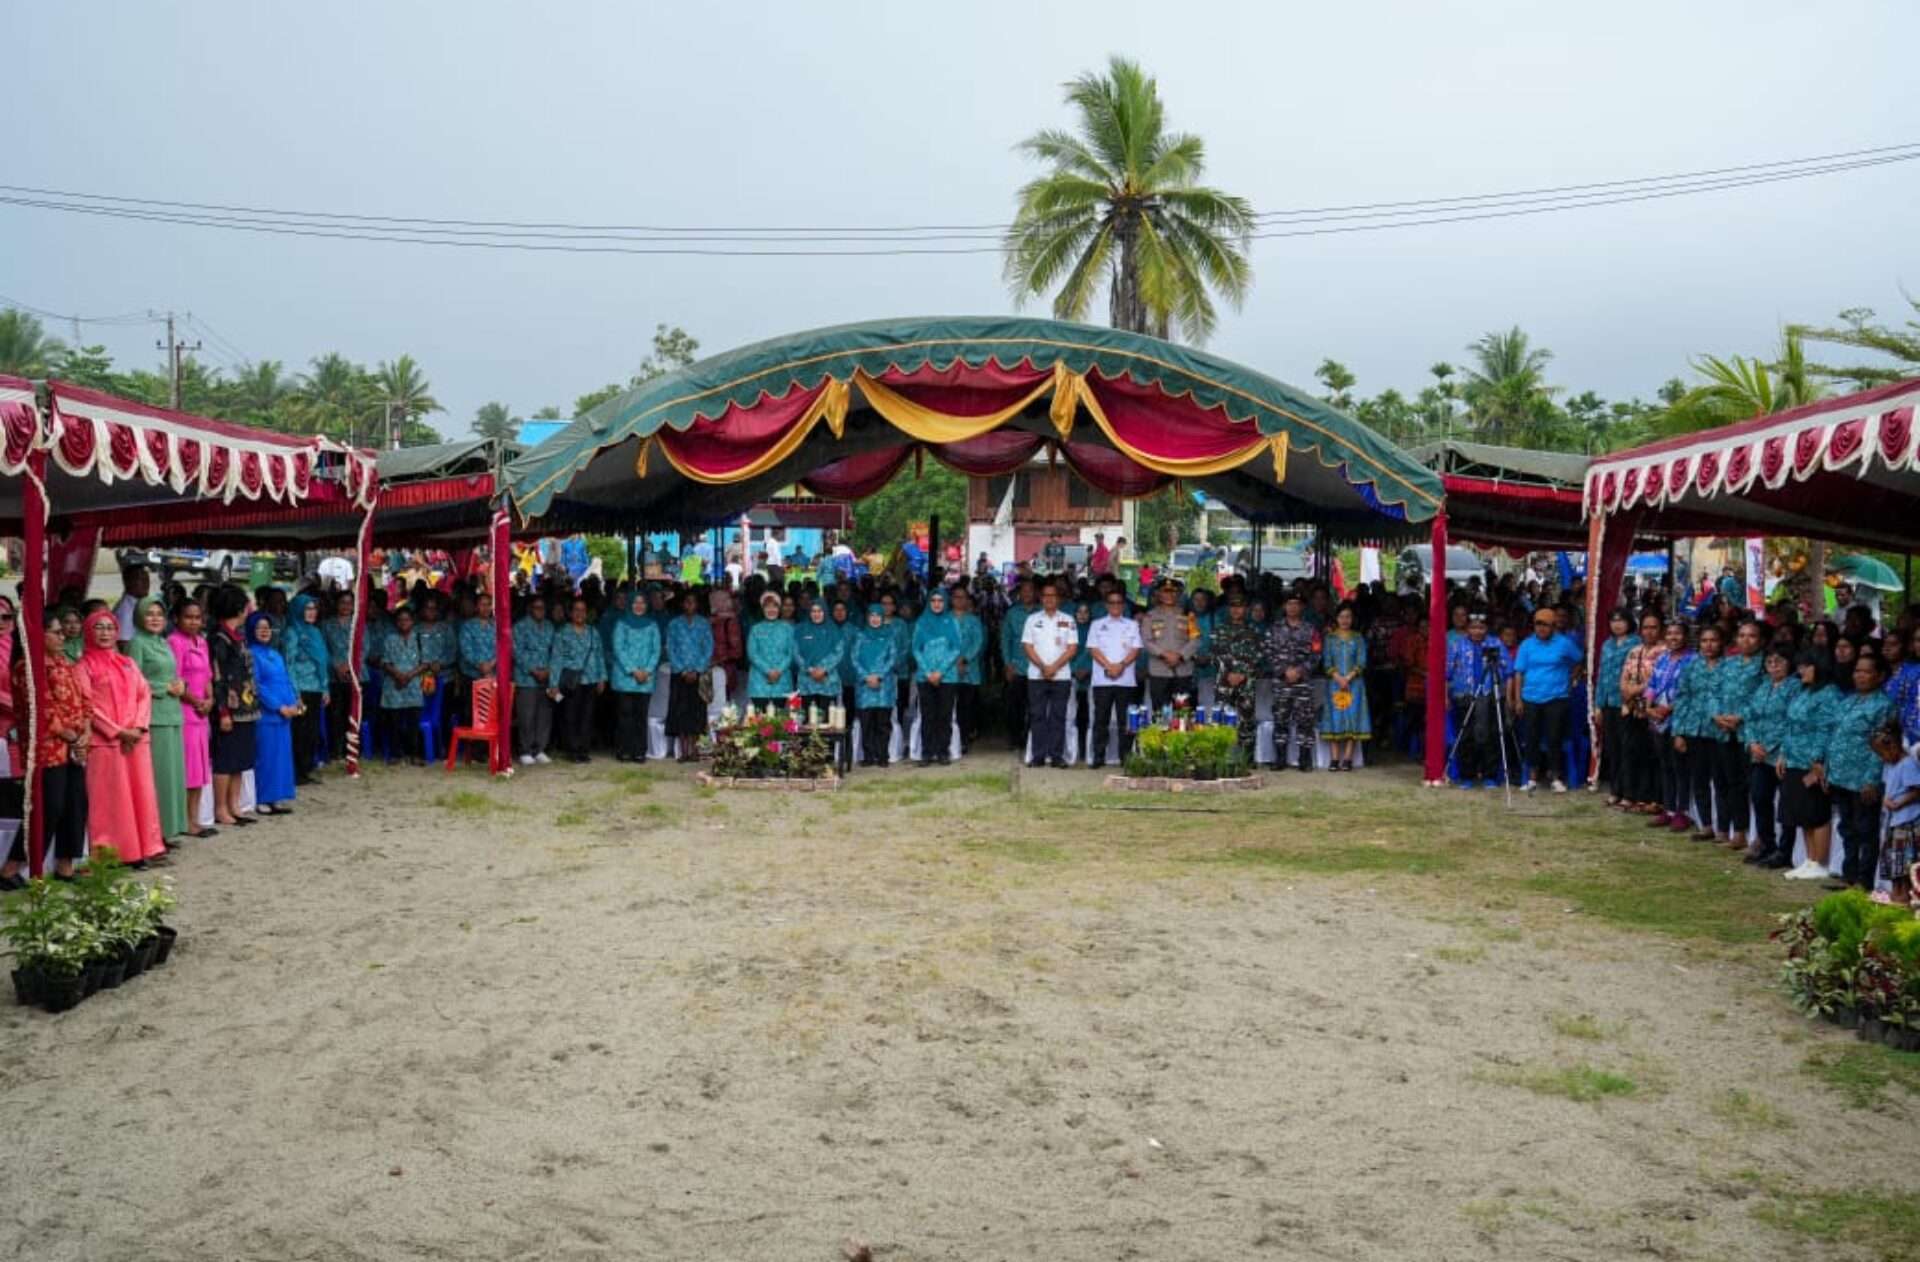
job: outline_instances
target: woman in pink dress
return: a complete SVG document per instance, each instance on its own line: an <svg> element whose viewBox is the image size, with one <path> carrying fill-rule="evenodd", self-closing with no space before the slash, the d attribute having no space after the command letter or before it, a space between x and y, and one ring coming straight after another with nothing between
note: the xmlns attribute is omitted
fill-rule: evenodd
<svg viewBox="0 0 1920 1262"><path fill-rule="evenodd" d="M204 839L218 834L212 827L202 827L202 792L211 781L210 734L209 716L212 710L212 673L208 647L203 632L206 612L198 601L186 601L175 610L174 629L168 638L185 691L182 696L182 733L189 836Z"/></svg>
<svg viewBox="0 0 1920 1262"><path fill-rule="evenodd" d="M149 743L151 691L137 665L117 651L119 624L110 610L100 609L84 621L85 648L81 665L89 681L92 700L91 747L87 768L89 845L113 850L124 863L136 868L165 855Z"/></svg>

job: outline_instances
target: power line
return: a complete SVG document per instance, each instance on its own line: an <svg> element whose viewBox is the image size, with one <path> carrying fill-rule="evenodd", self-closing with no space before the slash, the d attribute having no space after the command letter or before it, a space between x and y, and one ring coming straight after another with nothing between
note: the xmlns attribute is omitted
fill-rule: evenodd
<svg viewBox="0 0 1920 1262"><path fill-rule="evenodd" d="M55 312L0 294L0 304L32 314L41 318L74 324L125 325L161 322L161 318L150 311L124 313L112 316L85 316Z"/></svg>
<svg viewBox="0 0 1920 1262"><path fill-rule="evenodd" d="M1012 226L1006 223L884 226L748 227L582 224L559 222L466 219L357 214L348 212L295 210L112 195L0 183L0 191L23 199L12 204L75 209L27 199L44 198L150 208L160 213L209 212L209 217L258 216L295 226L343 230L406 232L463 229L498 229L471 235L492 236L511 234L573 236L579 234L724 234L728 239L742 234L765 233L807 237L861 235L876 239L905 233L990 234L996 237ZM1821 165L1901 155L1895 161L1920 156L1920 141L1901 144L1652 176L1425 199L1283 209L1255 213L1258 221L1375 211L1416 214L1435 209L1527 198L1621 191L1644 186L1707 180L1801 167L1821 166L1821 170L1852 168Z"/></svg>
<svg viewBox="0 0 1920 1262"><path fill-rule="evenodd" d="M75 204L44 199L0 196L0 204L102 217L298 237L411 244L461 248L580 254L730 257L855 257L998 254L999 244L949 246L907 241L876 248L720 248L618 238L623 244L579 244L594 237L539 236L531 240L502 233L449 235L429 229L399 228L374 230L346 225L323 227L282 220ZM1258 240L1368 232L1500 219L1657 200L1817 177L1920 159L1920 149L1913 152L1825 165L1596 195L1525 199L1465 208L1453 214L1395 212L1401 216L1383 222L1343 223L1339 220L1369 216L1329 215L1320 220L1301 220L1250 236ZM1332 226L1301 227L1318 221Z"/></svg>

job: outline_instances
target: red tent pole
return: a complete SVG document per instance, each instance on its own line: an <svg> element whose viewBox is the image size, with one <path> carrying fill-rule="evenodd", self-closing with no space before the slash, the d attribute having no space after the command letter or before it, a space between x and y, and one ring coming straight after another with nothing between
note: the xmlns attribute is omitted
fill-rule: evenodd
<svg viewBox="0 0 1920 1262"><path fill-rule="evenodd" d="M370 572L371 546L378 497L368 509L363 520L357 543L354 601L354 619L350 642L350 670L351 696L346 745L346 770L350 778L359 776L363 731L363 695L360 676L367 645L367 617L371 580Z"/></svg>
<svg viewBox="0 0 1920 1262"><path fill-rule="evenodd" d="M1429 785L1441 785L1446 775L1447 750L1445 737L1448 696L1446 679L1447 649L1447 627L1446 573L1448 538L1446 513L1442 508L1434 517L1431 536L1429 635L1427 650L1426 717L1424 760L1424 776Z"/></svg>
<svg viewBox="0 0 1920 1262"><path fill-rule="evenodd" d="M509 513L502 507L496 510L492 520L490 538L496 660L496 721L498 736L492 748L492 774L511 774L512 764L511 737L513 704L512 689L511 534Z"/></svg>
<svg viewBox="0 0 1920 1262"><path fill-rule="evenodd" d="M27 831L29 876L42 875L45 856L44 812L41 808L44 769L39 765L39 739L44 721L46 696L44 615L45 609L45 530L49 513L44 481L47 458L44 450L29 454L24 471L23 508L23 578L20 614L23 626L26 721L22 744L27 770L23 781L24 803L22 827Z"/></svg>

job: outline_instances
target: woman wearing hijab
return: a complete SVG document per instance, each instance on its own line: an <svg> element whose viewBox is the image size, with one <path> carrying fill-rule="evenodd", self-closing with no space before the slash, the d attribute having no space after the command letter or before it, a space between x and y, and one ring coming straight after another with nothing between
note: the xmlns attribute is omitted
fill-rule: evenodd
<svg viewBox="0 0 1920 1262"><path fill-rule="evenodd" d="M795 653L794 625L781 619L781 596L773 591L763 592L758 603L763 617L753 625L747 636L747 696L750 702L783 700L794 691L792 671Z"/></svg>
<svg viewBox="0 0 1920 1262"><path fill-rule="evenodd" d="M947 610L947 590L937 584L928 591L926 610L913 624L912 652L920 701L921 727L921 750L918 765L924 767L933 762L949 765L953 726L954 669L958 656L958 636Z"/></svg>
<svg viewBox="0 0 1920 1262"><path fill-rule="evenodd" d="M862 735L862 767L888 767L895 697L894 672L897 638L887 623L885 606L877 602L868 606L866 627L857 634L852 647L851 658L855 674L855 695Z"/></svg>
<svg viewBox="0 0 1920 1262"><path fill-rule="evenodd" d="M840 639L838 674L841 698L849 733L857 711L855 692L856 676L851 653L861 629L859 620L851 618L848 599L837 595L831 604L830 624Z"/></svg>
<svg viewBox="0 0 1920 1262"><path fill-rule="evenodd" d="M140 603L135 612L136 631L126 651L149 687L151 711L150 744L153 778L163 839L189 833L183 736L183 697L185 690L172 649L166 637L170 630L162 601L150 598Z"/></svg>
<svg viewBox="0 0 1920 1262"><path fill-rule="evenodd" d="M680 615L670 622L666 637L667 664L671 672L669 708L666 724L667 735L676 738L679 763L697 761L697 741L707 733L707 701L703 691L703 681L709 678L713 666L714 638L708 621L699 615L697 595L688 589L680 597Z"/></svg>
<svg viewBox="0 0 1920 1262"><path fill-rule="evenodd" d="M974 611L972 593L966 585L960 584L953 589L951 618L956 637L956 650L954 696L956 717L960 727L962 754L967 753L978 734L978 703L980 684L984 677L986 632L983 622Z"/></svg>
<svg viewBox="0 0 1920 1262"><path fill-rule="evenodd" d="M550 761L546 751L551 739L553 708L549 687L553 626L548 620L545 598L534 594L526 603L523 615L511 627L514 736L522 765L546 764Z"/></svg>
<svg viewBox="0 0 1920 1262"><path fill-rule="evenodd" d="M181 736L186 816L191 836L205 840L217 834L214 828L201 828L201 793L213 782L209 718L214 708L213 676L207 641L203 633L205 614L200 602L189 600L178 606L173 629L166 640L181 684Z"/></svg>
<svg viewBox="0 0 1920 1262"><path fill-rule="evenodd" d="M153 699L146 680L134 662L118 652L118 624L110 609L100 609L89 616L84 625L87 641L81 665L87 676L92 703L91 730L93 745L88 758L89 846L113 850L127 865L137 867L165 853L155 789L149 735Z"/></svg>
<svg viewBox="0 0 1920 1262"><path fill-rule="evenodd" d="M629 599L629 611L615 620L612 641L611 685L617 700L616 759L621 762L642 763L647 762L647 721L662 653L662 638L658 625L649 614L647 592L636 588Z"/></svg>
<svg viewBox="0 0 1920 1262"><path fill-rule="evenodd" d="M289 804L296 796L293 726L300 716L301 699L282 652L274 646L277 631L270 614L257 610L245 621L245 632L253 663L260 714L256 728L255 793L259 815L291 814ZM277 637L284 643L288 636L283 628Z"/></svg>
<svg viewBox="0 0 1920 1262"><path fill-rule="evenodd" d="M397 752L412 766L425 765L421 750L420 715L424 702L422 678L431 668L424 655L411 608L402 603L392 613L393 629L384 639L379 666L385 676L381 690L380 702L388 733L387 748L389 762Z"/></svg>
<svg viewBox="0 0 1920 1262"><path fill-rule="evenodd" d="M290 680L299 697L300 711L292 721L292 757L296 785L316 785L312 772L318 758L321 711L327 705L330 651L319 622L320 608L314 595L304 593L291 600L288 625L281 637L280 646Z"/></svg>
<svg viewBox="0 0 1920 1262"><path fill-rule="evenodd" d="M550 693L557 705L564 749L573 763L590 762L591 722L595 698L606 689L608 676L604 642L591 620L591 608L585 597L575 596L569 607L569 621L555 631L549 664Z"/></svg>
<svg viewBox="0 0 1920 1262"><path fill-rule="evenodd" d="M64 620L61 610L49 609L44 613L45 649L40 667L29 677L23 641L12 645L11 696L24 698L39 690L46 703L37 743L36 765L42 772L37 806L43 813L43 829L57 879L71 880L75 862L84 854L89 820L89 798L86 766L91 750L92 704L88 674L68 659L64 643ZM24 828L16 837L4 865L0 865L0 893L24 888L27 840Z"/></svg>
<svg viewBox="0 0 1920 1262"><path fill-rule="evenodd" d="M805 617L794 630L794 660L796 688L808 704L827 710L839 697L841 692L840 669L845 648L843 632L827 619L825 607L818 598L811 598L806 602Z"/></svg>
<svg viewBox="0 0 1920 1262"><path fill-rule="evenodd" d="M343 760L346 750L347 728L351 721L353 683L356 675L364 672L365 644L359 662L352 658L353 598L350 592L342 592L332 599L323 594L318 600L331 603L332 611L322 622L321 629L327 648L327 678L329 698L328 737L329 759Z"/></svg>

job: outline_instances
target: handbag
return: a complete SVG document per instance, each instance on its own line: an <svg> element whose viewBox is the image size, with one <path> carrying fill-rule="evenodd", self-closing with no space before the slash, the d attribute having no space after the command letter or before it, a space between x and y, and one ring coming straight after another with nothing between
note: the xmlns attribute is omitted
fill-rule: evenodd
<svg viewBox="0 0 1920 1262"><path fill-rule="evenodd" d="M581 686L583 678L583 670L576 668L568 668L561 672L559 686L562 691L570 691Z"/></svg>

